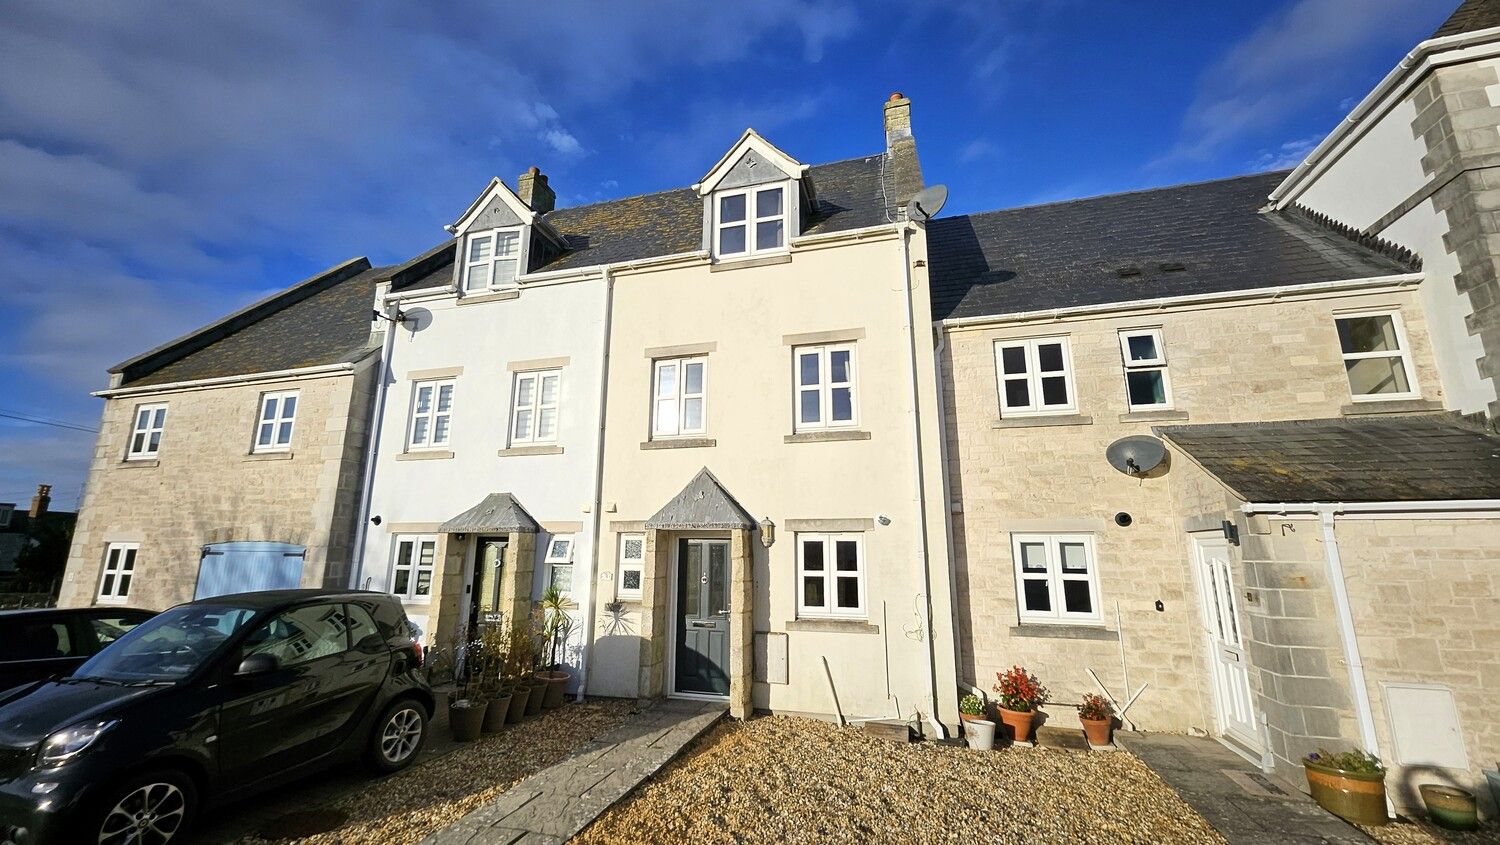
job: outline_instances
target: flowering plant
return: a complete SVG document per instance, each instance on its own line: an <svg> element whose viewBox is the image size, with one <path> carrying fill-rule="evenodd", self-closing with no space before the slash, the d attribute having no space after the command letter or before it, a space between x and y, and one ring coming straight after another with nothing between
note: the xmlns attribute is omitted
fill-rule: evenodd
<svg viewBox="0 0 1500 845"><path fill-rule="evenodd" d="M1101 721L1111 719L1114 714L1113 706L1109 700L1098 694L1087 694L1083 697L1083 701L1077 708L1081 719L1092 721Z"/></svg>
<svg viewBox="0 0 1500 845"><path fill-rule="evenodd" d="M992 689L997 693L1001 706L1011 711L1028 712L1045 703L1049 695L1048 689L1042 686L1036 677L1020 666L1014 666L1009 670L997 674L998 681Z"/></svg>
<svg viewBox="0 0 1500 845"><path fill-rule="evenodd" d="M984 715L984 709L983 704L978 696L970 694L963 697L960 702L960 712L966 715Z"/></svg>
<svg viewBox="0 0 1500 845"><path fill-rule="evenodd" d="M1307 760L1315 764L1326 766L1343 771L1370 774L1384 774L1384 767L1378 757L1361 750L1353 750L1335 754L1324 748L1320 748L1316 751L1307 755Z"/></svg>

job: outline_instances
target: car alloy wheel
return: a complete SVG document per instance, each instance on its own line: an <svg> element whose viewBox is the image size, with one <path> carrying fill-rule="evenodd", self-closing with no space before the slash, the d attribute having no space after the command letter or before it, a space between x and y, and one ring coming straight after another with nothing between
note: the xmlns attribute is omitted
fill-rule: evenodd
<svg viewBox="0 0 1500 845"><path fill-rule="evenodd" d="M380 751L385 760L393 765L402 763L415 751L421 740L423 728L423 718L413 704L396 710L388 719L382 732Z"/></svg>
<svg viewBox="0 0 1500 845"><path fill-rule="evenodd" d="M183 824L187 807L187 799L175 784L163 782L145 784L126 794L105 817L99 829L98 845L163 845L172 841Z"/></svg>

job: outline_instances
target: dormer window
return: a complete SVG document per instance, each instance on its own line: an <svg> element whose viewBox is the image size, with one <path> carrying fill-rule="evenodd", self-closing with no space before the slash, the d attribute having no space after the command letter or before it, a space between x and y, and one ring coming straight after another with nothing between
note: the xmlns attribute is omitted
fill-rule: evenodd
<svg viewBox="0 0 1500 845"><path fill-rule="evenodd" d="M489 288L514 285L519 272L522 249L521 227L469 233L463 273L463 291L468 292L482 291Z"/></svg>
<svg viewBox="0 0 1500 845"><path fill-rule="evenodd" d="M757 254L782 250L786 244L786 189L783 185L717 193L717 209L715 254L722 257Z"/></svg>

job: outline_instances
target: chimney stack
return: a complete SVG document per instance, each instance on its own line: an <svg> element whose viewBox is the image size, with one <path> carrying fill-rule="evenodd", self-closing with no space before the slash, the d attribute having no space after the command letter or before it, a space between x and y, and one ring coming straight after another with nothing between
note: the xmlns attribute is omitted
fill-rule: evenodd
<svg viewBox="0 0 1500 845"><path fill-rule="evenodd" d="M884 125L888 152L899 142L912 140L911 121L911 101L900 92L893 92L884 104Z"/></svg>
<svg viewBox="0 0 1500 845"><path fill-rule="evenodd" d="M519 177L517 196L538 214L545 214L554 210L556 195L550 187L546 176L534 165Z"/></svg>
<svg viewBox="0 0 1500 845"><path fill-rule="evenodd" d="M38 518L46 513L51 500L50 494L51 486L46 484L42 484L38 486L36 494L31 501L31 505L29 515L32 519Z"/></svg>

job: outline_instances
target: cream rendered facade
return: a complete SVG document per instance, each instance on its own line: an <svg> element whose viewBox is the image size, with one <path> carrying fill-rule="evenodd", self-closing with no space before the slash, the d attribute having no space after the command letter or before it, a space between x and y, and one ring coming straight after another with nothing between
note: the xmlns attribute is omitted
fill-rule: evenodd
<svg viewBox="0 0 1500 845"><path fill-rule="evenodd" d="M753 684L738 676L731 692L732 712L748 713L748 708L854 718L930 717L956 722L948 573L929 309L925 295L924 234L920 226L902 223L803 239L792 237L786 259L770 265L713 263L706 257L685 258L676 266L616 274L605 424L604 525L597 587L601 609L594 622L589 691L624 696L672 695L676 553L684 536L734 539L734 555L748 554L751 573L747 618L738 621L756 658L737 650L730 659L736 674L754 670ZM843 618L811 617L798 611L798 537L829 533L858 536L863 546L863 610ZM857 426L813 434L796 431L794 349L828 343L850 344L855 349ZM653 360L699 356L707 361L706 430L688 441L652 437ZM753 531L653 530L647 523L705 468L762 527ZM627 535L647 536L643 595L622 599L618 551Z"/></svg>
<svg viewBox="0 0 1500 845"><path fill-rule="evenodd" d="M1190 561L1193 551L1188 533L1205 527L1186 523L1173 491L1190 468L1176 462L1142 477L1125 476L1105 460L1105 448L1121 437L1150 434L1157 425L1284 420L1409 409L1409 403L1352 403L1334 320L1339 314L1377 310L1400 314L1423 402L1443 398L1414 276L1351 287L1338 285L1299 292L1246 292L1236 297L1141 304L1025 317L953 321L943 326L942 372L955 556L960 681L988 693L997 673L1019 662L1038 675L1061 706L1099 689L1086 670L1093 670L1118 702L1147 687L1126 717L1143 730L1218 732L1203 638L1203 610ZM1085 536L1091 539L1098 586L1096 620L1075 625L1025 621L1018 611L1016 536ZM1077 413L1051 416L1004 416L998 395L996 343L1036 337L1068 339ZM1120 332L1133 329L1159 329L1165 349L1172 401L1170 409L1131 413L1126 401ZM1129 525L1117 524L1116 514L1129 514Z"/></svg>

